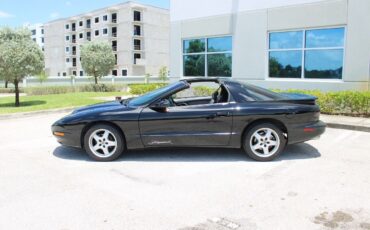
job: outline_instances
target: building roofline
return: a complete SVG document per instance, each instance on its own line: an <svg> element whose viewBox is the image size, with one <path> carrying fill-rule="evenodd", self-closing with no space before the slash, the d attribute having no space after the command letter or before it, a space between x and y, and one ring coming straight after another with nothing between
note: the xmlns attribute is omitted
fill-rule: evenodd
<svg viewBox="0 0 370 230"><path fill-rule="evenodd" d="M44 23L45 25L48 24L60 21L63 21L68 20L74 18L82 17L88 15L86 14L91 14L96 12L111 8L133 4L144 7L148 7L155 8L161 10L167 11L169 13L170 10L165 8L160 7L149 4L145 4L134 1L125 1L125 2L107 6L83 13L67 17L55 19Z"/></svg>

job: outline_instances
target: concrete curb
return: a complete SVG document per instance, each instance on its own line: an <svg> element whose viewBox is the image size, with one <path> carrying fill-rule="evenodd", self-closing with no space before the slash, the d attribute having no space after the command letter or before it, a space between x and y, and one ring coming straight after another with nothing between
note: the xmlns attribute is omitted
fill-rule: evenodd
<svg viewBox="0 0 370 230"><path fill-rule="evenodd" d="M334 123L326 122L327 126L327 127L332 128L339 129L352 130L357 131L370 132L370 127L364 126L352 125L346 124Z"/></svg>
<svg viewBox="0 0 370 230"><path fill-rule="evenodd" d="M45 110L30 112L19 113L9 114L4 114L0 115L0 120L13 119L19 118L30 117L39 115L43 115L59 113L65 113L70 112L79 107L69 107L71 108L55 109Z"/></svg>

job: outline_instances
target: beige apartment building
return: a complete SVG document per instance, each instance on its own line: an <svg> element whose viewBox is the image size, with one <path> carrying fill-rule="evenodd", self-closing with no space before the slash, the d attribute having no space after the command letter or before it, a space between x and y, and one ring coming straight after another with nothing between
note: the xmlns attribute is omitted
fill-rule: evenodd
<svg viewBox="0 0 370 230"><path fill-rule="evenodd" d="M81 66L80 57L80 46L90 41L97 40L103 40L110 43L116 56L116 65L111 74L115 76L140 76L148 73L152 75L157 75L161 66L169 67L169 11L161 8L130 2L124 3L68 18L61 19L49 22L44 25L44 38L45 62L46 72L51 76L84 76L85 74Z"/></svg>

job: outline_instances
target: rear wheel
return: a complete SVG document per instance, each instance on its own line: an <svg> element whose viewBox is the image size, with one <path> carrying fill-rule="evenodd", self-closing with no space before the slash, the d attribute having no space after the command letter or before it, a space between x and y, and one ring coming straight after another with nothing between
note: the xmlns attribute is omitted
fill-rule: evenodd
<svg viewBox="0 0 370 230"><path fill-rule="evenodd" d="M260 161L270 161L277 157L281 153L285 147L286 143L286 139L281 130L275 125L271 123L261 123L256 125L255 125L248 130L244 138L243 143L243 147L246 152L248 156L255 160Z"/></svg>
<svg viewBox="0 0 370 230"><path fill-rule="evenodd" d="M84 137L84 145L86 151L90 157L97 161L111 161L117 159L122 153L124 149L124 141L122 136L119 130L115 127L108 125L103 124L99 125L96 125L90 128L86 133Z"/></svg>

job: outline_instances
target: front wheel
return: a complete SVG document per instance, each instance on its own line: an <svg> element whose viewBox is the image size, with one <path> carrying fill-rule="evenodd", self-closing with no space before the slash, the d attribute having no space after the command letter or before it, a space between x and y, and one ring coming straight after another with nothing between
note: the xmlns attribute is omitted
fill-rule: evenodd
<svg viewBox="0 0 370 230"><path fill-rule="evenodd" d="M260 161L270 161L277 157L284 149L286 144L286 139L282 132L276 125L269 123L262 123L254 126L249 129L246 134L243 141L243 147L246 152L248 156L255 160Z"/></svg>
<svg viewBox="0 0 370 230"><path fill-rule="evenodd" d="M124 149L124 141L120 131L116 128L110 125L100 124L101 125L96 125L90 128L86 133L84 137L84 145L86 151L90 157L97 161L111 161L117 159L122 153Z"/></svg>

